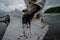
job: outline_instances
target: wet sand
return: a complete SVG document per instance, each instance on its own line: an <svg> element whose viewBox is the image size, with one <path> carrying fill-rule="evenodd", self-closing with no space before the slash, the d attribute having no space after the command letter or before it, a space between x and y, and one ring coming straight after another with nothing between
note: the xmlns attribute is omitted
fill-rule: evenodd
<svg viewBox="0 0 60 40"><path fill-rule="evenodd" d="M45 22L49 24L50 26L48 31L45 36L43 40L60 40L60 16L45 16Z"/></svg>

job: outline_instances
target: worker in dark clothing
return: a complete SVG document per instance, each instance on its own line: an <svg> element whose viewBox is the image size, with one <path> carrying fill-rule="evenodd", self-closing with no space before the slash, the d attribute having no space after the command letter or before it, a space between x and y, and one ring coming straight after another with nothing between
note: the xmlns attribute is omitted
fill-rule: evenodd
<svg viewBox="0 0 60 40"><path fill-rule="evenodd" d="M10 22L10 16L8 14L5 19L5 23L8 25Z"/></svg>
<svg viewBox="0 0 60 40"><path fill-rule="evenodd" d="M25 13L22 18L22 22L23 30L23 34L24 38L26 35L24 27L25 29L25 25L30 25L26 27L29 28L30 32L31 35L31 28L30 24L34 16L38 11L42 9L39 5L35 4L36 0L35 0L31 2L30 3L27 9L23 10L24 13L25 11Z"/></svg>
<svg viewBox="0 0 60 40"><path fill-rule="evenodd" d="M33 18L35 14L36 13L41 9L40 6L39 6L36 4L34 4L34 7L27 13L23 15L22 20L22 24L27 24L28 22L30 26L30 23ZM24 11L23 10L23 12L24 12Z"/></svg>

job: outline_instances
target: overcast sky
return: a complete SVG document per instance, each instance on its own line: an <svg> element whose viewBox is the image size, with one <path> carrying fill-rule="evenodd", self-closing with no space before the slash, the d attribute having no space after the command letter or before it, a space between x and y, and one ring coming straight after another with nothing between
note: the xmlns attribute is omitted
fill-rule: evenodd
<svg viewBox="0 0 60 40"><path fill-rule="evenodd" d="M0 10L11 11L9 10L14 10L16 8L21 9L25 8L25 5L24 0L0 0Z"/></svg>
<svg viewBox="0 0 60 40"><path fill-rule="evenodd" d="M24 9L25 8L26 8L24 0L0 0L0 10L9 11L14 10L16 8L20 10ZM46 4L43 10L47 10L46 9L51 7L52 6L59 6L60 4L60 0L46 0Z"/></svg>
<svg viewBox="0 0 60 40"><path fill-rule="evenodd" d="M60 6L60 0L46 0L46 2L45 6L43 10L43 12L49 8L52 7Z"/></svg>

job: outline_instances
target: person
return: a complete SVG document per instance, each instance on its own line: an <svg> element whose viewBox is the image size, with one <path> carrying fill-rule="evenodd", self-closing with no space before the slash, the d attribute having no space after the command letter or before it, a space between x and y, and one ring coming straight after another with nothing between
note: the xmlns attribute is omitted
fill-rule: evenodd
<svg viewBox="0 0 60 40"><path fill-rule="evenodd" d="M28 5L27 9L23 10L24 14L22 18L22 22L23 32L23 36L26 37L25 28L26 24L28 29L29 27L30 35L31 33L31 26L30 25L32 20L34 16L38 11L42 9L39 5L35 4L36 0L31 0L33 1L29 2L29 7Z"/></svg>
<svg viewBox="0 0 60 40"><path fill-rule="evenodd" d="M8 14L5 19L5 23L8 25L10 22L10 16Z"/></svg>

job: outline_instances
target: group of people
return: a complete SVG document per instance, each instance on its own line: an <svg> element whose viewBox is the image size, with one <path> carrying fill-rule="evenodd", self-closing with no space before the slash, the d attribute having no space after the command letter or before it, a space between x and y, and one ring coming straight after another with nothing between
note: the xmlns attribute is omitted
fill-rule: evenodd
<svg viewBox="0 0 60 40"><path fill-rule="evenodd" d="M24 37L27 38L25 30L26 31L25 29L27 29L25 28L29 29L29 33L31 34L31 22L34 17L35 13L36 15L35 19L40 19L41 15L42 14L36 12L39 12L43 7L40 6L36 4L36 1L38 0L31 0L29 3L29 4L26 9L23 10L24 14L22 18L22 22L23 34ZM40 20L43 21L43 20L44 19Z"/></svg>
<svg viewBox="0 0 60 40"><path fill-rule="evenodd" d="M5 19L0 21L1 22L3 22L7 24L7 26L10 22L10 16L8 15L6 16L0 17L1 18Z"/></svg>

